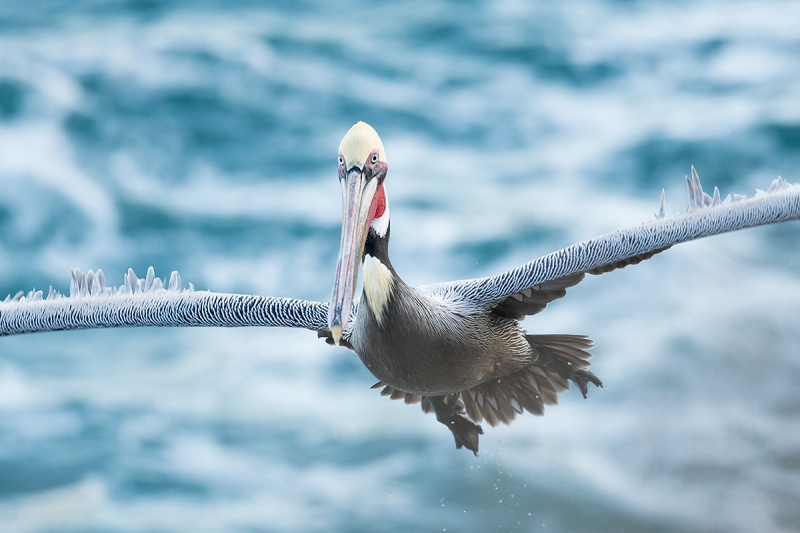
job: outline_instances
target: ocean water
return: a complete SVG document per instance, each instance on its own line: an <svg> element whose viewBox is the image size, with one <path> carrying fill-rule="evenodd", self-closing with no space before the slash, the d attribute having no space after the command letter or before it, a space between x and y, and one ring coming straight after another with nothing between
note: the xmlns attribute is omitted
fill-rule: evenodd
<svg viewBox="0 0 800 533"><path fill-rule="evenodd" d="M777 176L800 183L800 3L780 0L683 2L589 1L564 5L538 1L246 2L4 0L0 5L0 294L35 288L68 290L70 268L101 269L117 285L128 266L142 275L151 264L162 278L175 268L199 289L328 299L341 228L336 159L338 140L356 120L367 120L381 133L388 154L393 264L406 281L416 284L493 274L572 243L653 217L663 187L669 214L686 209L684 177L695 164L707 188L750 195ZM585 400L573 389L542 417L523 415L508 427L486 428L479 457L454 448L451 434L429 415L368 390L374 380L350 351L325 345L312 332L271 329L142 329L51 333L0 339L0 529L4 532L156 532L391 531L736 532L800 530L800 226L795 222L687 243L636 266L587 280L525 325L530 331L589 334L596 342L593 370L605 383Z"/></svg>

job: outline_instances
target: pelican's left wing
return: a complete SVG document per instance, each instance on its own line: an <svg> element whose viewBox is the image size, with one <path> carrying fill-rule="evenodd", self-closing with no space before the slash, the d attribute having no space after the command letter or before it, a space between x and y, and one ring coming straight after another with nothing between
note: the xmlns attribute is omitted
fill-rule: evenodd
<svg viewBox="0 0 800 533"><path fill-rule="evenodd" d="M676 244L704 237L767 224L800 219L800 185L787 183L780 177L774 180L767 191L758 190L752 199L737 195L721 200L718 189L714 189L713 196L704 193L697 172L692 167L692 178L687 180L689 195L689 206L686 212L666 219L663 191L659 211L655 219L637 226L613 231L552 253L497 276L422 286L420 290L448 301L463 305L468 302L473 308L491 306L496 314L517 319L539 312L550 302L565 295L566 289L579 283L586 274L599 274L640 262Z"/></svg>
<svg viewBox="0 0 800 533"><path fill-rule="evenodd" d="M156 277L151 266L145 279L139 279L131 268L124 277L124 284L118 288L106 287L103 271L83 273L73 270L69 296L60 295L51 288L46 298L41 291L20 292L0 303L0 336L48 331L82 329L149 326L239 327L244 326L275 326L327 330L328 303L295 299L195 291L191 283L185 290L177 272L173 272L168 283Z"/></svg>

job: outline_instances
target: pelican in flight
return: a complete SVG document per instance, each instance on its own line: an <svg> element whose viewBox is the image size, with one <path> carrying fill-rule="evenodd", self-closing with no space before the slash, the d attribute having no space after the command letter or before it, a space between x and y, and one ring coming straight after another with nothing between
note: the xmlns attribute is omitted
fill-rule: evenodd
<svg viewBox="0 0 800 533"><path fill-rule="evenodd" d="M186 290L177 272L162 281L150 267L144 280L129 269L120 288L106 286L104 272L73 270L69 296L62 296L51 288L46 298L41 291L20 292L0 303L0 336L56 330L144 326L280 326L313 329L329 343L352 348L376 379L382 395L420 405L453 433L457 448L466 447L477 455L483 420L492 426L508 423L525 411L541 416L545 405L556 404L558 394L576 385L585 398L589 384L600 387L602 383L588 368L592 342L587 336L563 334L529 335L519 322L526 316L537 314L589 274L599 274L638 263L681 242L759 225L800 219L800 185L789 184L779 177L752 198L736 195L722 199L716 187L712 195L704 192L695 169L687 180L690 201L686 213L666 218L664 192L654 220L628 228L614 231L547 255L497 276L412 287L403 282L389 260L390 219L386 185L389 164L381 139L372 127L360 121L346 133L338 150L338 176L342 192L342 235L330 302L195 291L191 283ZM363 277L363 293L357 301L355 295L359 274Z"/></svg>

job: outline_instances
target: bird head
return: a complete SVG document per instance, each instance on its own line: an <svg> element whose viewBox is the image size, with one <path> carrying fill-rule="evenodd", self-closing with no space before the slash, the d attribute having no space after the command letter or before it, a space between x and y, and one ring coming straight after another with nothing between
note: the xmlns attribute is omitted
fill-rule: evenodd
<svg viewBox="0 0 800 533"><path fill-rule="evenodd" d="M365 122L357 122L345 135L340 144L338 158L338 172L342 193L342 231L337 265L328 316L328 324L335 343L339 344L342 333L347 325L358 279L359 268L363 258L365 242L371 226L381 236L385 236L388 229L388 205L383 184L388 168L384 147L376 131Z"/></svg>

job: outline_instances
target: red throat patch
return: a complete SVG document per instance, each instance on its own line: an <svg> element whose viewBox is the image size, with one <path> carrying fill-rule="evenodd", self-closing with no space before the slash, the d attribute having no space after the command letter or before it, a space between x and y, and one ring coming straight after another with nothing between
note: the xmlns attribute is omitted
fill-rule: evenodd
<svg viewBox="0 0 800 533"><path fill-rule="evenodd" d="M386 200L385 191L382 183L378 188L372 202L372 207L370 215L370 223L374 220L383 216L386 208Z"/></svg>

